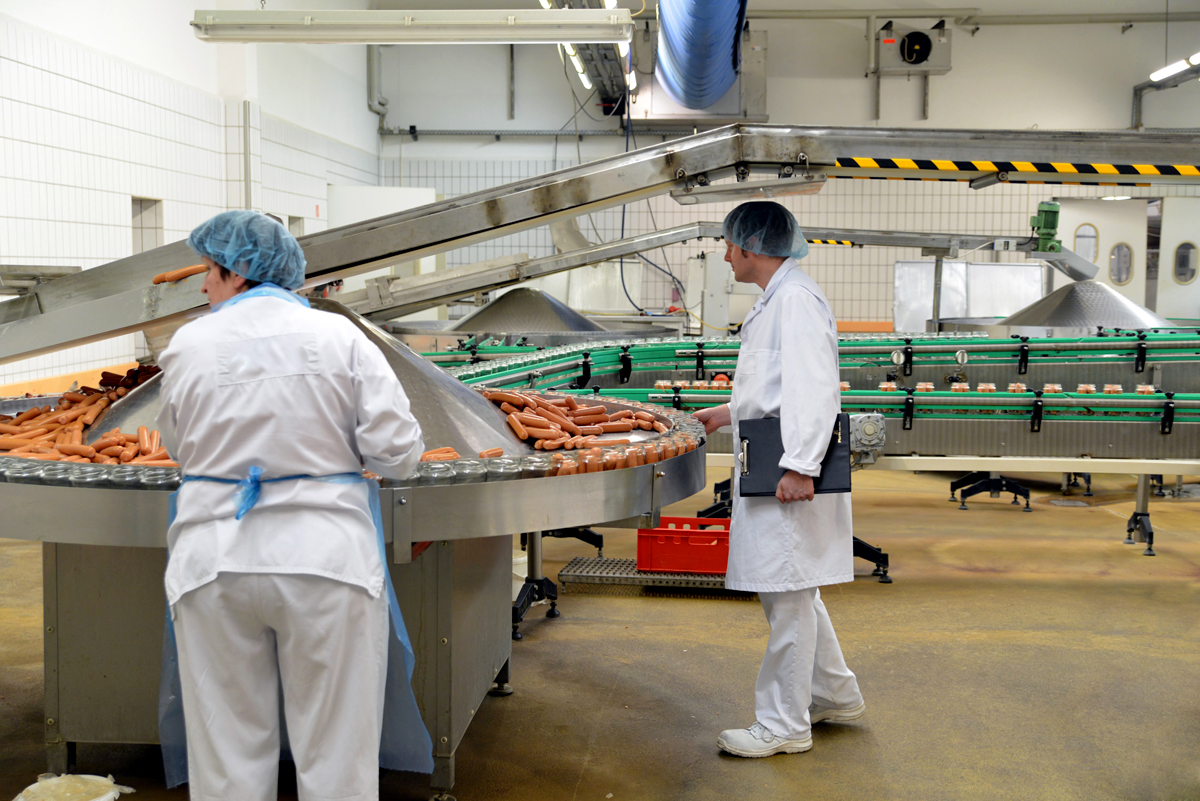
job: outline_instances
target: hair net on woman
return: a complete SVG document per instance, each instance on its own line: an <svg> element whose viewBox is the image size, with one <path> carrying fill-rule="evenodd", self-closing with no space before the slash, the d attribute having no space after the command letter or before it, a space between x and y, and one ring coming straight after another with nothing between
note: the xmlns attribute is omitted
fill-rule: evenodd
<svg viewBox="0 0 1200 801"><path fill-rule="evenodd" d="M808 254L808 244L793 214L782 205L771 201L752 201L736 207L724 219L723 234L726 241L734 244L746 251L767 256L800 259Z"/></svg>
<svg viewBox="0 0 1200 801"><path fill-rule="evenodd" d="M298 289L304 282L306 262L301 248L296 240L283 225L262 213L246 210L235 210L221 213L203 223L191 232L187 243L198 255L207 257L223 267L249 280L274 284L289 290Z"/></svg>

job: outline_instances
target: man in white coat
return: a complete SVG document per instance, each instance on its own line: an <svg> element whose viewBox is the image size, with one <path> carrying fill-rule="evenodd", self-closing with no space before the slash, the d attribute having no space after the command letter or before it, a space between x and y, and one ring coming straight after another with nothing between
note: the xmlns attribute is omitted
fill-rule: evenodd
<svg viewBox="0 0 1200 801"><path fill-rule="evenodd" d="M739 420L780 417L784 452L779 466L786 470L773 497L739 497L736 472L726 588L759 593L771 632L755 691L756 722L747 729L724 730L717 739L720 748L739 757L758 757L807 751L812 747L811 726L822 721L845 722L861 718L866 708L855 676L847 667L818 587L853 581L853 538L850 493L814 495L813 476L818 476L841 404L836 322L822 290L796 263L807 254L807 243L792 213L775 202L750 202L737 207L724 220L727 257L737 282L758 284L764 291L742 324L740 349L730 404L696 412L708 433L730 424L737 443Z"/></svg>
<svg viewBox="0 0 1200 801"><path fill-rule="evenodd" d="M180 328L162 357L165 402L159 421L169 451L186 472L168 537L170 553L165 582L178 649L192 800L269 801L276 799L280 738L279 686L301 799L376 799L389 621L386 581L362 466L387 477L406 477L422 454L422 436L403 389L380 351L344 317L313 310L293 290L303 285L305 261L299 245L282 225L257 212L237 211L219 214L192 232L188 242L210 268L203 287L215 312Z"/></svg>

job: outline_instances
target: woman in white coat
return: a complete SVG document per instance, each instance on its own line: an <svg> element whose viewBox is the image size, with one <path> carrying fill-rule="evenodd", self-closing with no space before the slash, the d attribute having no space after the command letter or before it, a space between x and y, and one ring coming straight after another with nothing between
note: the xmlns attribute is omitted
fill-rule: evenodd
<svg viewBox="0 0 1200 801"><path fill-rule="evenodd" d="M161 357L165 401L159 421L168 449L185 471L168 537L170 551L165 583L178 659L186 737L186 774L193 800L275 801L281 742L280 696L301 799L377 799L386 681L389 667L389 632L404 630L391 596L375 518L377 489L362 478L362 466L388 477L406 477L422 453L422 435L400 383L378 349L344 317L314 310L293 291L303 284L305 261L298 243L279 223L254 211L221 213L192 232L188 242L210 268L203 287L215 312L180 328ZM432 750L406 679L399 679L413 720L404 768L429 772ZM165 756L177 741L160 730Z"/></svg>
<svg viewBox="0 0 1200 801"><path fill-rule="evenodd" d="M828 302L818 285L800 269L796 260L807 255L807 243L792 213L775 202L750 202L735 208L724 221L727 258L737 282L758 284L764 292L742 323L740 351L730 404L696 412L709 433L730 424L737 443L739 419L780 418L785 453L778 466L786 469L774 497L740 497L735 476L726 587L758 593L772 631L754 692L757 720L750 728L723 731L717 740L721 749L738 756L758 757L807 751L812 747L811 725L824 721L846 722L860 718L866 709L855 676L847 667L818 587L853 581L853 537L850 493L814 495L812 477L818 475L840 405L837 328Z"/></svg>

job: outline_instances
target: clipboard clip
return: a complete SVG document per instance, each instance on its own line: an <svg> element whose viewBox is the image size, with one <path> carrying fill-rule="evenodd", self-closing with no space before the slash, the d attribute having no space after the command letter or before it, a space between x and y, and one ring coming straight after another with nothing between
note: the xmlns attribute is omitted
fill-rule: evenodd
<svg viewBox="0 0 1200 801"><path fill-rule="evenodd" d="M741 451L737 456L738 461L741 463L741 475L744 476L748 475L748 454L749 440L742 438L741 440Z"/></svg>

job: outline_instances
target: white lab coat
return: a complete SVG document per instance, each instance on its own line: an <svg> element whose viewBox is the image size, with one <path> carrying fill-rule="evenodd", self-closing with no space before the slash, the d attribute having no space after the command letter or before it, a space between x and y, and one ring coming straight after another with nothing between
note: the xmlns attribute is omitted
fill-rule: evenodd
<svg viewBox="0 0 1200 801"><path fill-rule="evenodd" d="M161 356L165 402L158 422L169 451L190 475L241 480L255 464L264 469L263 479L301 474L317 476L360 471L363 466L386 477L403 478L411 472L424 448L419 425L410 412L408 398L382 353L345 318L273 297L251 298L182 327ZM187 482L180 490L175 521L167 535L171 553L166 575L167 600L173 605L181 595L214 579L219 572L311 574L361 586L376 598L383 590L383 571L365 485L289 481L263 484L261 498L252 512L237 522L233 485L209 482Z"/></svg>
<svg viewBox="0 0 1200 801"><path fill-rule="evenodd" d="M790 258L776 272L743 323L740 350L730 405L736 449L739 419L780 417L785 453L779 466L807 475L817 475L841 405L836 322L822 291ZM812 501L782 504L774 497L739 498L736 469L726 586L731 589L759 592L786 592L853 581L852 515L850 493L817 495Z"/></svg>
<svg viewBox="0 0 1200 801"><path fill-rule="evenodd" d="M165 583L177 635L192 798L274 799L280 735L277 688L281 680L300 798L377 799L378 753L382 727L389 630L384 570L365 484L295 480L263 484L260 502L238 522L234 485L203 481L185 482L177 498L177 514L168 534L170 552ZM251 297L181 328L159 360L164 372L164 406L158 422L168 449L189 475L241 480L253 465L264 469L263 479L296 475L324 476L370 469L386 477L407 477L423 450L422 436L402 387L380 351L345 318L272 297Z"/></svg>

